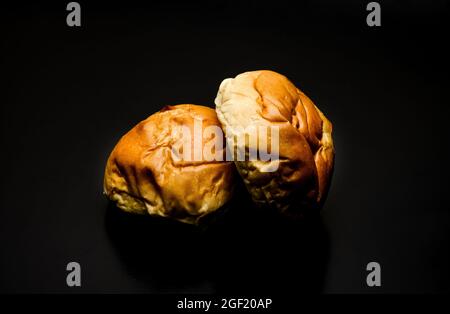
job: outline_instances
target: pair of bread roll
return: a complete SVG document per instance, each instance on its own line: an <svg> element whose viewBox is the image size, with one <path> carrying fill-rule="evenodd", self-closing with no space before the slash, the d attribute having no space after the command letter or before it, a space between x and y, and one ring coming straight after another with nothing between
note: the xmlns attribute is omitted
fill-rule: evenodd
<svg viewBox="0 0 450 314"><path fill-rule="evenodd" d="M202 217L219 209L232 197L235 182L241 177L254 202L261 207L275 208L281 212L296 215L321 206L326 196L333 170L334 152L332 137L332 125L311 100L282 75L271 71L254 71L241 74L233 79L227 79L222 82L215 100L216 110L207 107L189 104L167 106L138 124L120 139L108 158L104 179L104 193L123 211L167 217L186 223L196 224ZM251 141L242 134L249 127L276 128L278 137L277 146L268 148L277 155L275 159L265 160L248 158L249 152L253 149ZM238 159L235 154L226 155L231 152L245 151L245 158ZM275 133L267 132L264 136L273 137ZM243 136L244 141L232 140ZM184 132L195 135L188 138ZM188 144L180 149L179 143ZM186 147L193 150L186 152ZM201 153L196 155L199 148Z"/></svg>

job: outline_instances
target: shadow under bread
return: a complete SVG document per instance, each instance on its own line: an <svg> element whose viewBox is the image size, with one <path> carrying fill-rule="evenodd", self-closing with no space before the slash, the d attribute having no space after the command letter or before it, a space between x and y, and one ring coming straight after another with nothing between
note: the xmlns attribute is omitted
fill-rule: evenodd
<svg viewBox="0 0 450 314"><path fill-rule="evenodd" d="M229 204L229 209L222 219L206 230L207 240L213 252L216 267L211 275L217 292L229 294L263 294L267 293L272 294L306 292L317 293L322 291L329 254L329 239L319 211L297 219L284 216L275 211L256 207L243 186L236 194Z"/></svg>
<svg viewBox="0 0 450 314"><path fill-rule="evenodd" d="M198 226L185 224L163 218L130 214L123 212L112 203L108 205L105 221L106 230L120 260L129 274L145 284L153 292L248 294L258 293L262 294L308 292L318 292L322 290L329 248L328 236L319 213L295 220L284 217L273 211L257 208L253 204L244 186L240 185L236 189L234 196L224 207L203 219Z"/></svg>

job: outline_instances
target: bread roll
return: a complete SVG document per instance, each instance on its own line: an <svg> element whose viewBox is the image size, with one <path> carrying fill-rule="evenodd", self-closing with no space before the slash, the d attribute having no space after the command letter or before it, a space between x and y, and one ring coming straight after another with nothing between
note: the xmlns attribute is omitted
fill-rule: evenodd
<svg viewBox="0 0 450 314"><path fill-rule="evenodd" d="M266 161L256 160L235 161L237 169L253 199L257 204L275 208L283 212L303 215L307 210L319 208L326 197L333 169L334 159L334 150L332 136L332 124L307 96L297 88L284 76L272 71L255 71L241 74L233 79L225 79L221 84L215 101L217 114L228 140L241 136L240 132L248 126L263 127L278 126L279 135L278 159ZM267 172L268 167L276 161L278 168L273 172ZM243 149L235 140L229 145L234 145L234 150ZM247 139L244 149L249 149L250 144Z"/></svg>
<svg viewBox="0 0 450 314"><path fill-rule="evenodd" d="M122 137L111 153L107 162L104 179L104 192L110 200L116 202L117 206L125 211L135 213L169 217L182 222L194 224L202 217L220 208L230 199L233 189L235 167L232 162L220 161L207 161L202 155L200 160L186 160L182 158L174 158L172 151L173 145L180 140L183 127L193 131L194 121L201 122L202 128L209 126L220 126L215 111L211 108L195 105L168 106L138 124ZM203 146L208 139L203 138Z"/></svg>

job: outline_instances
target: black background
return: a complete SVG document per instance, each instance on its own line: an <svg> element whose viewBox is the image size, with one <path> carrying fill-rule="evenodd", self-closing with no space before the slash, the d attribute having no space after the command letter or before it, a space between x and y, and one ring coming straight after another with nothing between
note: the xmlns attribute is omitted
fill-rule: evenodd
<svg viewBox="0 0 450 314"><path fill-rule="evenodd" d="M86 292L191 292L247 293L311 292L366 293L449 292L449 209L447 204L449 183L448 112L448 1L382 1L382 27L372 29L366 25L366 1L299 1L294 3L280 0L272 2L248 1L220 1L198 2L157 1L145 4L129 1L94 4L81 1L82 28L66 26L66 2L50 4L20 4L3 7L2 45L1 142L2 179L0 225L0 292ZM320 217L301 222L288 222L266 213L255 213L245 194L239 195L229 204L229 212L206 229L199 230L158 219L143 219L120 214L102 195L103 170L108 155L121 135L138 122L167 104L192 103L212 106L220 81L245 71L269 68L286 75L311 98L333 123L336 152L336 167L328 199ZM382 269L382 287L370 288L366 285L366 264L371 261L380 262ZM66 287L66 263L78 261L82 268L82 288Z"/></svg>

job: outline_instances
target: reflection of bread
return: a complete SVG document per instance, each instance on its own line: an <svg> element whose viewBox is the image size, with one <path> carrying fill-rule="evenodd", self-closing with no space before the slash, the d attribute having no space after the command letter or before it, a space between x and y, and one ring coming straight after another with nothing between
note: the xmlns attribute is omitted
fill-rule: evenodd
<svg viewBox="0 0 450 314"><path fill-rule="evenodd" d="M334 149L331 135L332 125L311 100L291 83L286 77L271 71L255 71L241 74L233 79L226 79L221 84L215 101L217 115L225 131L227 138L239 136L238 128L244 128L250 126L279 126L279 161L279 168L274 172L263 172L272 161L237 161L236 165L254 201L259 204L277 208L282 211L288 211L293 213L297 210L315 208L321 204L326 196L332 173L334 160ZM246 149L249 145L247 140Z"/></svg>
<svg viewBox="0 0 450 314"><path fill-rule="evenodd" d="M120 140L112 152L107 162L104 180L104 193L124 211L169 217L188 223L196 223L200 217L214 211L226 203L231 197L233 186L233 176L235 167L232 162L210 161L201 160L197 161L175 160L171 153L172 145L179 139L183 127L193 128L195 118L202 120L202 127L213 125L221 126L214 110L207 107L192 105L167 106L138 124L125 135ZM202 141L207 142L208 138Z"/></svg>

